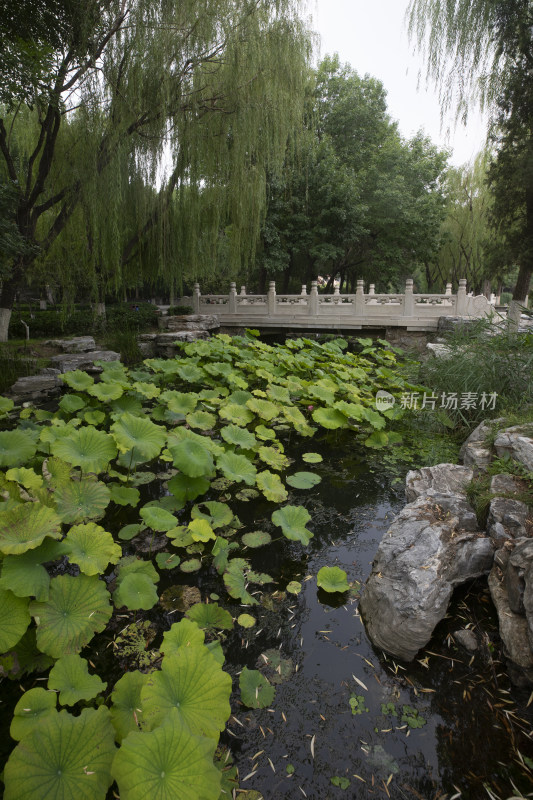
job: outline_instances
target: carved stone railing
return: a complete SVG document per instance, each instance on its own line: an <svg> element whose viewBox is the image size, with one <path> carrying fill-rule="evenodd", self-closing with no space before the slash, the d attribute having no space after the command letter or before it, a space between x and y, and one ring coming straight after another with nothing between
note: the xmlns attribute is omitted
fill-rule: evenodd
<svg viewBox="0 0 533 800"><path fill-rule="evenodd" d="M267 294L257 295L247 294L245 286L237 293L236 284L231 282L229 295L201 295L199 283L194 285L193 308L195 314L215 314L222 325L235 326L261 325L280 328L288 325L300 328L351 328L395 326L415 330L435 330L440 316L481 317L490 315L494 308L484 296L470 297L466 290L466 280L460 280L457 294L452 294L452 285L448 284L443 294L415 294L412 280L408 279L403 294L376 294L374 285L370 285L368 293L364 292L364 281L358 280L356 294L341 294L337 288L332 295L319 294L316 280L312 282L310 294L304 285L300 294L276 294L275 282L270 282Z"/></svg>

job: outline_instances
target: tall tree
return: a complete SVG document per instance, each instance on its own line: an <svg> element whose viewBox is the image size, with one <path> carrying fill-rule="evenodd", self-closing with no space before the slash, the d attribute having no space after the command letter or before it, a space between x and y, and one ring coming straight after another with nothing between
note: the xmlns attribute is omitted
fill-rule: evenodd
<svg viewBox="0 0 533 800"><path fill-rule="evenodd" d="M299 118L307 69L308 37L292 0L184 0L72 0L76 11L58 39L46 42L53 50L32 91L24 94L0 120L1 178L18 188L15 219L20 236L28 245L11 265L0 294L0 338L5 340L14 296L31 273L36 245L45 255L82 207L92 270L120 284L130 263L141 255L144 242L157 228L161 237L183 235L183 226L168 226L168 212L177 206L188 215L186 234L178 244L182 258L200 270L197 239L209 232L203 254L203 266L213 261L220 225L232 222L231 258L235 264L253 254L265 199L265 173L282 165L288 135ZM147 185L160 185L150 198L145 192L137 216L127 238L120 222L129 188L141 180ZM10 63L24 62L27 39L12 41ZM179 278L167 262L162 269L170 284Z"/></svg>

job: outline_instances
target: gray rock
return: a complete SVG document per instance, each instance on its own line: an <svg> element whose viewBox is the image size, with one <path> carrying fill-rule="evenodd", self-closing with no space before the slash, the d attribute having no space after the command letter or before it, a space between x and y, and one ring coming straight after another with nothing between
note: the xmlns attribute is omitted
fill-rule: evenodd
<svg viewBox="0 0 533 800"><path fill-rule="evenodd" d="M12 398L17 405L30 401L34 403L44 402L52 397L60 394L63 384L56 374L49 375L47 374L19 378L11 387L6 394Z"/></svg>
<svg viewBox="0 0 533 800"><path fill-rule="evenodd" d="M488 582L492 599L497 611L499 623L499 630L506 654L510 660L518 669L511 671L512 681L521 683L524 679L529 684L533 684L533 655L530 645L530 631L526 617L514 612L511 608L506 587L505 574L496 564L491 571Z"/></svg>
<svg viewBox="0 0 533 800"><path fill-rule="evenodd" d="M473 470L467 467L454 464L441 464L431 467L426 467L408 472L406 479L406 497L408 502L412 502L419 497L436 493L440 495L445 494L460 495L464 496L466 487L473 477Z"/></svg>
<svg viewBox="0 0 533 800"><path fill-rule="evenodd" d="M475 324L478 320L471 320L461 317L442 316L438 318L437 329L439 334L446 332L454 331L457 328L465 328Z"/></svg>
<svg viewBox="0 0 533 800"><path fill-rule="evenodd" d="M203 340L208 339L210 335L208 331L199 330L197 331L180 331L169 333L162 333L157 335L155 346L157 354L162 356L171 358L176 355L176 350L181 344L198 340Z"/></svg>
<svg viewBox="0 0 533 800"><path fill-rule="evenodd" d="M68 339L63 339L47 340L44 344L52 347L56 347L67 353L80 353L95 350L96 346L94 338L90 336L84 336L80 337L75 337Z"/></svg>
<svg viewBox="0 0 533 800"><path fill-rule="evenodd" d="M50 376L54 375L58 375L60 374L60 370L56 368L48 367L47 368L43 368L41 369L39 374L42 375Z"/></svg>
<svg viewBox="0 0 533 800"><path fill-rule="evenodd" d="M475 652L478 648L478 644L477 639L473 631L469 629L462 629L454 632L453 636L456 642L460 644L463 647L469 652Z"/></svg>
<svg viewBox="0 0 533 800"><path fill-rule="evenodd" d="M494 444L495 449L498 456L509 456L525 466L528 471L533 472L533 425L516 426L512 427L500 432L496 438Z"/></svg>
<svg viewBox="0 0 533 800"><path fill-rule="evenodd" d="M496 548L501 547L504 541L526 537L527 535L526 523L528 519L529 513L527 505L520 501L510 498L492 498L490 505L486 529Z"/></svg>
<svg viewBox="0 0 533 800"><path fill-rule="evenodd" d="M491 567L493 559L493 549L489 539L477 530L471 531L475 514L463 498L442 495L439 503L435 503L435 497L420 497L401 511L380 543L374 562L371 575L365 586L360 605L368 635L376 646L401 659L408 661L413 659L419 650L427 644L437 623L444 617L454 587L466 581L487 573Z"/></svg>
<svg viewBox="0 0 533 800"><path fill-rule="evenodd" d="M470 435L461 448L459 456L465 466L472 466L479 469L484 469L489 465L491 458L491 448L485 442L497 423L503 421L502 418L488 422L483 420Z"/></svg>
<svg viewBox="0 0 533 800"><path fill-rule="evenodd" d="M518 494L520 491L520 486L518 485L515 477L508 474L499 474L492 477L490 489L491 493L495 495L501 495Z"/></svg>
<svg viewBox="0 0 533 800"><path fill-rule="evenodd" d="M76 370L80 370L93 373L101 373L101 368L97 367L94 362L98 360L107 362L120 361L120 354L113 351L106 351L96 350L82 354L67 354L55 356L51 358L51 362L63 373Z"/></svg>
<svg viewBox="0 0 533 800"><path fill-rule="evenodd" d="M428 343L427 348L430 352L430 354L437 358L446 359L452 357L453 353L452 349L445 344L441 343Z"/></svg>
<svg viewBox="0 0 533 800"><path fill-rule="evenodd" d="M218 329L220 325L218 318L214 315L210 315L190 314L192 315L170 316L163 317L159 320L161 327L169 331L208 331Z"/></svg>

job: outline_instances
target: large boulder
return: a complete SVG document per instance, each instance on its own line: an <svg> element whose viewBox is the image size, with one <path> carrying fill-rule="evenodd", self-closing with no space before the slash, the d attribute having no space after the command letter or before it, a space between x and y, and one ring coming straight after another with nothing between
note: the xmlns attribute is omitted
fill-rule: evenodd
<svg viewBox="0 0 533 800"><path fill-rule="evenodd" d="M80 370L92 373L101 373L101 368L95 365L95 361L103 361L107 362L120 361L120 354L116 352L112 351L95 350L87 353L79 354L64 354L55 356L51 358L51 362L63 373L76 370Z"/></svg>
<svg viewBox="0 0 533 800"><path fill-rule="evenodd" d="M58 348L65 353L78 353L96 350L96 346L94 338L90 336L82 336L66 339L55 339L49 340L44 343L47 346Z"/></svg>
<svg viewBox="0 0 533 800"><path fill-rule="evenodd" d="M405 507L396 518L380 543L369 578L363 591L360 606L367 632L375 646L405 661L410 661L429 640L436 625L445 615L454 587L489 572L493 559L493 548L489 539L477 529L474 512L463 497L456 495L436 494L432 496L422 496Z"/></svg>
<svg viewBox="0 0 533 800"><path fill-rule="evenodd" d="M191 330L189 331L181 331L162 333L156 335L155 344L156 353L161 356L170 358L174 357L183 343L201 340L208 339L210 335L208 331L204 330Z"/></svg>
<svg viewBox="0 0 533 800"><path fill-rule="evenodd" d="M464 497L467 485L473 480L473 471L470 467L446 463L430 467L426 467L408 472L406 479L406 498L409 503L415 501L418 497L439 494L460 495Z"/></svg>
<svg viewBox="0 0 533 800"><path fill-rule="evenodd" d="M500 432L495 439L494 445L496 452L499 457L508 456L522 464L529 472L533 472L533 424L516 426L509 428Z"/></svg>
<svg viewBox="0 0 533 800"><path fill-rule="evenodd" d="M500 419L489 421L484 421L478 425L470 435L462 446L460 450L459 456L465 466L471 466L478 469L486 469L490 463L492 454L491 447L487 443L487 439L491 434L497 424L503 420Z"/></svg>
<svg viewBox="0 0 533 800"><path fill-rule="evenodd" d="M192 315L168 316L160 318L159 323L161 327L169 331L207 331L219 329L220 325L218 318L214 315L210 315L190 314Z"/></svg>
<svg viewBox="0 0 533 800"><path fill-rule="evenodd" d="M59 395L63 386L63 382L58 378L59 370L47 369L45 374L38 375L19 378L10 388L6 394L13 399L17 406L25 402L38 403L45 402L51 398Z"/></svg>

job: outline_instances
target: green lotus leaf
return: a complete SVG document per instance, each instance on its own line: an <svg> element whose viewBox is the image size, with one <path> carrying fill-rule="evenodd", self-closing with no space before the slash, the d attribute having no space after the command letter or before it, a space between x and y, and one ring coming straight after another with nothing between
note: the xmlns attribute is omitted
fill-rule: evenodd
<svg viewBox="0 0 533 800"><path fill-rule="evenodd" d="M313 399L317 399L329 406L333 404L335 400L335 396L334 391L331 391L319 385L307 387L306 391L307 395Z"/></svg>
<svg viewBox="0 0 533 800"><path fill-rule="evenodd" d="M82 415L85 422L90 425L98 426L104 421L106 416L104 412L99 410L91 410L87 411Z"/></svg>
<svg viewBox="0 0 533 800"><path fill-rule="evenodd" d="M39 547L18 555L8 555L4 557L2 564L2 572L0 580L0 586L11 591L18 597L24 597L33 596L39 601L47 600L49 595L50 577L48 572L41 564L55 560L67 552L63 542L46 539Z"/></svg>
<svg viewBox="0 0 533 800"><path fill-rule="evenodd" d="M14 402L12 399L4 397L0 397L0 418L5 418L14 407Z"/></svg>
<svg viewBox="0 0 533 800"><path fill-rule="evenodd" d="M92 395L102 402L108 403L114 400L118 400L124 393L123 387L117 382L109 380L110 381L102 381L92 386L87 389L88 394Z"/></svg>
<svg viewBox="0 0 533 800"><path fill-rule="evenodd" d="M230 714L229 698L232 684L231 677L223 671L218 663L202 644L179 648L174 655L164 657L161 670L150 675L146 685L141 692L142 705L145 710L144 721L149 726L154 727L161 724L172 708L176 708L183 723L189 726L191 732L208 736L217 740Z"/></svg>
<svg viewBox="0 0 533 800"><path fill-rule="evenodd" d="M37 624L37 644L41 651L55 658L78 652L93 638L94 634L103 631L111 616L112 609L105 583L96 577L90 577L82 574L76 577L62 575L52 579L50 585L50 594L47 602L31 602L29 609Z"/></svg>
<svg viewBox="0 0 533 800"><path fill-rule="evenodd" d="M113 595L113 600L116 607L119 608L124 606L130 610L149 610L157 603L159 599L156 586L148 576L142 573L137 573L124 576Z"/></svg>
<svg viewBox="0 0 533 800"><path fill-rule="evenodd" d="M336 409L332 408L317 408L312 413L313 420L324 428L331 430L342 428L347 426L348 421L346 416Z"/></svg>
<svg viewBox="0 0 533 800"><path fill-rule="evenodd" d="M16 746L5 767L5 787L4 800L35 800L40 797L49 800L103 800L112 781L110 771L113 758L116 752L110 714L107 708L101 707L97 710L85 708L77 718L64 711L48 715L40 721L33 731Z"/></svg>
<svg viewBox="0 0 533 800"><path fill-rule="evenodd" d="M239 686L241 693L241 699L243 704L251 708L264 708L270 705L274 699L275 689L263 675L257 670L250 670L245 666L239 677Z"/></svg>
<svg viewBox="0 0 533 800"><path fill-rule="evenodd" d="M160 388L154 384L140 381L134 382L132 387L136 392L140 394L147 399L151 400L159 396L161 392Z"/></svg>
<svg viewBox="0 0 533 800"><path fill-rule="evenodd" d="M11 670L3 663L10 678L16 678L20 680L24 675L36 672L41 673L49 669L54 664L54 659L43 653L37 648L36 641L36 628L30 627L8 654L13 660L13 666Z"/></svg>
<svg viewBox="0 0 533 800"><path fill-rule="evenodd" d="M52 455L74 466L79 466L85 472L101 472L116 455L117 451L116 447L111 436L103 431L98 430L92 426L84 426L77 430L72 430L67 437L63 437L52 443L50 447Z"/></svg>
<svg viewBox="0 0 533 800"><path fill-rule="evenodd" d="M221 429L220 433L226 442L246 450L253 449L257 444L257 440L254 435L244 428L234 425L230 425Z"/></svg>
<svg viewBox="0 0 533 800"><path fill-rule="evenodd" d="M275 432L267 428L263 425L258 425L254 431L255 435L260 439L266 441L271 440L275 440L276 436Z"/></svg>
<svg viewBox="0 0 533 800"><path fill-rule="evenodd" d="M138 671L132 671L124 674L116 683L112 693L111 720L116 733L117 742L121 742L131 731L139 731L138 723L142 720L141 697L141 691L149 676Z"/></svg>
<svg viewBox="0 0 533 800"><path fill-rule="evenodd" d="M19 430L14 430L10 431L0 431L0 467L13 467L25 464L32 459L36 451L36 444L29 434Z"/></svg>
<svg viewBox="0 0 533 800"><path fill-rule="evenodd" d="M194 478L205 478L214 475L213 457L210 451L205 445L193 440L185 439L177 444L169 447L173 457L174 466L187 476Z"/></svg>
<svg viewBox="0 0 533 800"><path fill-rule="evenodd" d="M71 481L72 469L71 465L57 458L49 457L43 463L42 470L43 476L47 482L55 488Z"/></svg>
<svg viewBox="0 0 533 800"><path fill-rule="evenodd" d="M267 422L279 416L280 411L279 407L270 401L253 398L253 399L247 401L246 407L262 419L266 420Z"/></svg>
<svg viewBox="0 0 533 800"><path fill-rule="evenodd" d="M291 401L289 392L287 388L279 386L275 384L271 384L267 389L267 395L272 401L279 402L283 404L290 404Z"/></svg>
<svg viewBox="0 0 533 800"><path fill-rule="evenodd" d="M287 458L284 454L274 447L261 446L258 451L260 459L272 468L278 470L283 470L290 464Z"/></svg>
<svg viewBox="0 0 533 800"><path fill-rule="evenodd" d="M140 532L145 529L144 525L138 524L129 524L122 527L118 533L118 538L125 541L128 541L134 538Z"/></svg>
<svg viewBox="0 0 533 800"><path fill-rule="evenodd" d="M242 540L243 544L251 548L258 548L265 545L269 544L271 542L271 538L270 534L264 531L258 530L243 535Z"/></svg>
<svg viewBox="0 0 533 800"><path fill-rule="evenodd" d="M192 544L194 540L193 539L191 534L186 526L177 526L177 527L167 532L166 534L169 539L171 539L172 543L175 547L186 547Z"/></svg>
<svg viewBox="0 0 533 800"><path fill-rule="evenodd" d="M131 451L134 456L139 456L149 460L156 458L160 453L166 441L166 431L163 427L156 425L147 418L136 416L126 412L110 427L117 445L121 453L125 454Z"/></svg>
<svg viewBox="0 0 533 800"><path fill-rule="evenodd" d="M78 565L83 573L90 576L104 573L107 568L108 564L117 564L122 555L121 547L114 543L112 535L94 523L74 525L68 532L65 543L68 548L68 556L70 562Z"/></svg>
<svg viewBox="0 0 533 800"><path fill-rule="evenodd" d="M254 417L253 413L245 406L235 403L229 402L219 409L219 415L221 418L233 423L238 426L244 427L252 421Z"/></svg>
<svg viewBox="0 0 533 800"><path fill-rule="evenodd" d="M378 430L383 430L386 426L386 420L383 416L373 409L364 406L362 415L364 419L370 423L374 429Z"/></svg>
<svg viewBox="0 0 533 800"><path fill-rule="evenodd" d="M302 455L302 459L304 462L314 464L323 462L323 457L319 454L310 452Z"/></svg>
<svg viewBox="0 0 533 800"><path fill-rule="evenodd" d="M250 594L247 590L247 580L245 570L248 565L243 559L233 559L229 562L223 577L226 588L231 597L238 599L244 604L256 605L258 603L257 599Z"/></svg>
<svg viewBox="0 0 533 800"><path fill-rule="evenodd" d="M68 386L76 391L85 391L94 384L94 379L86 373L79 370L74 370L61 375L59 376Z"/></svg>
<svg viewBox="0 0 533 800"><path fill-rule="evenodd" d="M198 518L207 520L213 529L226 526L230 524L233 518L233 513L231 509L227 504L216 501L206 501L193 507L191 511L191 517L194 519ZM203 513L201 509L205 507L208 513Z"/></svg>
<svg viewBox="0 0 533 800"><path fill-rule="evenodd" d="M194 558L189 560L184 561L180 564L180 568L183 572L188 573L197 572L201 567L201 560Z"/></svg>
<svg viewBox="0 0 533 800"><path fill-rule="evenodd" d="M232 549L238 549L239 545L235 542L229 542L225 539L218 536L212 549L213 563L219 574L223 573L227 567L228 559Z"/></svg>
<svg viewBox="0 0 533 800"><path fill-rule="evenodd" d="M231 364L224 362L213 362L205 365L203 367L207 373L215 377L221 376L223 377L227 377L231 374L232 370Z"/></svg>
<svg viewBox="0 0 533 800"><path fill-rule="evenodd" d="M242 390L236 390L227 396L227 402L233 404L245 406L247 401L253 398L253 396L250 392Z"/></svg>
<svg viewBox="0 0 533 800"><path fill-rule="evenodd" d="M363 405L342 401L335 402L333 407L338 410L348 418L358 421L362 419L364 415L364 409Z"/></svg>
<svg viewBox="0 0 533 800"><path fill-rule="evenodd" d="M0 513L0 552L6 555L11 554L20 554L38 547L46 537L58 540L61 536L61 520L53 510L39 503L25 503Z"/></svg>
<svg viewBox="0 0 533 800"><path fill-rule="evenodd" d="M178 709L172 709L165 724L149 733L132 732L124 741L113 762L112 773L117 782L121 799L126 800L145 800L150 797L156 800L219 800L222 775L212 762L217 742L191 733L187 725L182 722Z"/></svg>
<svg viewBox="0 0 533 800"><path fill-rule="evenodd" d="M43 718L56 714L56 694L52 691L48 691L40 687L31 689L25 692L16 704L10 730L10 735L17 742L32 732Z"/></svg>
<svg viewBox="0 0 533 800"><path fill-rule="evenodd" d="M243 482L250 486L255 484L257 470L251 461L245 456L232 453L226 453L217 459L217 469L221 471L226 478L236 482Z"/></svg>
<svg viewBox="0 0 533 800"><path fill-rule="evenodd" d="M140 500L140 494L137 489L128 487L121 486L120 484L113 483L108 485L111 500L118 505L124 506L129 505L133 507L137 506Z"/></svg>
<svg viewBox="0 0 533 800"><path fill-rule="evenodd" d="M319 571L317 575L317 585L325 591L328 592L344 592L349 589L346 572L338 567L330 567L324 566Z"/></svg>
<svg viewBox="0 0 533 800"><path fill-rule="evenodd" d="M61 410L67 413L71 414L75 413L86 406L86 401L82 398L77 395L65 394L61 399L58 405Z"/></svg>
<svg viewBox="0 0 533 800"><path fill-rule="evenodd" d="M273 513L271 518L273 523L281 528L285 537L291 540L299 541L306 546L309 542L313 535L304 525L312 518L303 506L285 506Z"/></svg>
<svg viewBox="0 0 533 800"><path fill-rule="evenodd" d="M138 398L130 395L123 395L122 397L110 404L112 415L114 419L120 419L126 412L134 416L143 416L143 410L141 402Z"/></svg>
<svg viewBox="0 0 533 800"><path fill-rule="evenodd" d="M201 628L207 630L219 629L222 630L231 630L233 627L233 622L231 614L226 610L221 608L217 603L197 603L189 608L185 616L194 622Z"/></svg>
<svg viewBox="0 0 533 800"><path fill-rule="evenodd" d="M160 396L159 400L165 402L169 410L175 414L185 415L194 412L198 403L199 397L196 393L184 393L176 391L165 391Z"/></svg>
<svg viewBox="0 0 533 800"><path fill-rule="evenodd" d="M179 474L172 478L168 483L168 489L177 499L184 503L190 500L194 500L205 493L210 488L210 483L207 479L202 477L194 478L183 474Z"/></svg>
<svg viewBox="0 0 533 800"><path fill-rule="evenodd" d="M244 488L235 493L235 499L239 500L243 502L250 502L250 500L255 499L260 496L260 492L255 489L249 488Z"/></svg>
<svg viewBox="0 0 533 800"><path fill-rule="evenodd" d="M298 489L308 489L312 488L322 481L321 477L313 473L307 472L298 472L286 478L287 483L291 486Z"/></svg>
<svg viewBox="0 0 533 800"><path fill-rule="evenodd" d="M151 561L144 560L133 556L128 556L121 559L117 567L117 585L120 585L121 581L128 575L137 574L143 574L147 576L153 584L159 582L159 576Z"/></svg>
<svg viewBox="0 0 533 800"><path fill-rule="evenodd" d="M79 481L72 481L59 487L55 493L57 511L62 520L67 523L73 523L102 517L110 501L110 491L103 482L89 479L83 479Z"/></svg>
<svg viewBox="0 0 533 800"><path fill-rule="evenodd" d="M140 471L131 476L129 480L135 486L145 485L152 482L156 480L156 476L154 472L150 471Z"/></svg>
<svg viewBox="0 0 533 800"><path fill-rule="evenodd" d="M208 521L205 519L196 518L198 519L192 519L188 526L188 530L192 537L193 541L198 542L206 542L217 537L216 536Z"/></svg>
<svg viewBox="0 0 533 800"><path fill-rule="evenodd" d="M287 490L285 488L278 475L267 470L257 474L256 479L256 484L266 498L267 500L278 503L284 502L288 496Z"/></svg>
<svg viewBox="0 0 533 800"><path fill-rule="evenodd" d="M237 623L242 627L247 629L256 626L256 619L250 615L245 613L240 615L237 619Z"/></svg>
<svg viewBox="0 0 533 800"><path fill-rule="evenodd" d="M27 599L18 597L9 590L0 588L0 653L4 653L8 651L17 644L25 633L31 621Z"/></svg>
<svg viewBox="0 0 533 800"><path fill-rule="evenodd" d="M381 449L386 446L389 442L389 438L388 434L383 431L375 430L364 442L365 446L374 449Z"/></svg>
<svg viewBox="0 0 533 800"><path fill-rule="evenodd" d="M302 584L300 582L296 581L291 581L286 587L286 591L291 594L297 595L301 592L302 588Z"/></svg>
<svg viewBox="0 0 533 800"><path fill-rule="evenodd" d="M210 430L214 428L217 422L217 418L213 414L203 411L195 411L195 412L187 414L186 421L189 426L193 428L197 428L201 430Z"/></svg>
<svg viewBox="0 0 533 800"><path fill-rule="evenodd" d="M156 506L145 506L139 510L140 515L146 525L153 530L166 532L176 527L178 522L177 518L164 509Z"/></svg>
<svg viewBox="0 0 533 800"><path fill-rule="evenodd" d="M43 487L43 478L39 475L37 475L33 469L29 469L22 467L9 469L6 473L6 480L18 483L25 488L31 491L37 490Z"/></svg>
<svg viewBox="0 0 533 800"><path fill-rule="evenodd" d="M225 448L219 444L212 438L198 433L184 426L176 427L169 435L168 440L169 453L171 448L179 444L184 441L193 441L205 448L214 456L219 456L225 452Z"/></svg>
<svg viewBox="0 0 533 800"><path fill-rule="evenodd" d="M169 630L164 633L162 643L160 647L161 652L166 656L170 656L176 653L180 647L186 647L204 644L205 634L203 630L199 627L197 623L184 617L180 622L174 623Z"/></svg>
<svg viewBox="0 0 533 800"><path fill-rule="evenodd" d="M204 370L193 363L189 363L185 364L179 364L176 369L177 374L187 383L200 383L205 380L206 374Z"/></svg>
<svg viewBox="0 0 533 800"><path fill-rule="evenodd" d="M61 705L73 705L82 700L90 700L105 690L107 683L102 682L98 675L90 675L88 671L88 662L76 654L60 657L50 671L48 682L48 688L59 692L59 701Z"/></svg>
<svg viewBox="0 0 533 800"><path fill-rule="evenodd" d="M156 563L160 569L173 569L179 566L181 560L178 555L166 552L161 552L156 555Z"/></svg>
<svg viewBox="0 0 533 800"><path fill-rule="evenodd" d="M283 415L288 422L295 426L302 425L306 425L307 421L305 417L301 411L297 408L292 406L286 407L285 405L282 410Z"/></svg>

